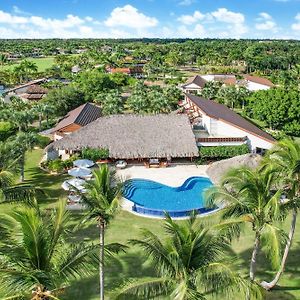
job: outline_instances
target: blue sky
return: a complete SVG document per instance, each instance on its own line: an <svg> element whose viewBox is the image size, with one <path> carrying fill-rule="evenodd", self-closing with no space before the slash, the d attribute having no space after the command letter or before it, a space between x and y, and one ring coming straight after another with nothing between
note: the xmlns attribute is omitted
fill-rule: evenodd
<svg viewBox="0 0 300 300"><path fill-rule="evenodd" d="M126 38L149 37L172 38L266 38L289 38L300 39L300 0L173 0L46 0L0 0L0 38Z"/></svg>

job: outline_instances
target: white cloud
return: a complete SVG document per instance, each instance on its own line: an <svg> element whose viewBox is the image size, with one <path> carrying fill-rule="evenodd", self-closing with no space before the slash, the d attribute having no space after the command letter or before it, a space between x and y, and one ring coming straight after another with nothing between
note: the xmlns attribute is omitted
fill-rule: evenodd
<svg viewBox="0 0 300 300"><path fill-rule="evenodd" d="M273 33L278 31L278 28L276 23L273 19L272 16L265 12L261 12L259 15L259 17L257 19L258 23L255 24L255 28L258 30L267 31L272 31Z"/></svg>
<svg viewBox="0 0 300 300"><path fill-rule="evenodd" d="M194 0L183 0L179 2L179 5L186 6L188 6L194 3L196 1Z"/></svg>
<svg viewBox="0 0 300 300"><path fill-rule="evenodd" d="M205 17L205 15L201 13L202 12L196 10L192 15L184 15L180 16L177 20L182 23L186 25L190 25L195 23L199 21L199 20L203 20Z"/></svg>
<svg viewBox="0 0 300 300"><path fill-rule="evenodd" d="M16 16L12 15L12 14L4 12L5 11L0 10L0 23L11 24L11 25L16 24L21 24L28 23L28 19L26 17Z"/></svg>
<svg viewBox="0 0 300 300"><path fill-rule="evenodd" d="M122 26L135 29L144 28L154 27L158 24L158 20L154 17L149 17L138 11L138 9L130 5L126 5L123 7L118 7L114 9L111 13L109 18L104 22L106 26L111 27L117 27Z"/></svg>
<svg viewBox="0 0 300 300"><path fill-rule="evenodd" d="M297 23L292 24L292 29L296 31L300 31L300 13L298 13L295 18L296 22Z"/></svg>
<svg viewBox="0 0 300 300"><path fill-rule="evenodd" d="M271 20L272 18L272 16L265 12L261 12L260 14L259 12L259 16L258 20Z"/></svg>
<svg viewBox="0 0 300 300"><path fill-rule="evenodd" d="M223 8L219 8L219 9L211 13L211 14L217 21L234 24L240 24L244 23L245 19L244 15L241 13L237 13L227 10L229 9Z"/></svg>
<svg viewBox="0 0 300 300"><path fill-rule="evenodd" d="M190 29L183 25L184 26L179 26L177 30L177 37L184 38L202 38L206 37L206 32L202 24L196 24L194 28Z"/></svg>

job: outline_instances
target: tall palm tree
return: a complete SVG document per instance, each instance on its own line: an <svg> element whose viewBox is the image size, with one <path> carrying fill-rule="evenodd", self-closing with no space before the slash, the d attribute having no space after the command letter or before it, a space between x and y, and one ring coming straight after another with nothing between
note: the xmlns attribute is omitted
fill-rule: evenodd
<svg viewBox="0 0 300 300"><path fill-rule="evenodd" d="M246 224L250 224L254 235L254 245L250 262L249 275L251 281L254 281L256 273L257 256L260 249L264 251L274 267L278 267L280 259L281 247L285 239L285 235L283 231L275 225L275 221L282 220L285 204L281 204L280 199L282 192L281 190L275 191L273 190L276 174L272 168L262 172L245 167L240 167L231 170L226 174L223 181L220 186L213 187L206 193L206 199L209 205L217 205L220 207L224 207L221 214L222 221L219 226L220 229L226 231L230 238L232 238L239 235L242 226Z"/></svg>
<svg viewBox="0 0 300 300"><path fill-rule="evenodd" d="M69 216L65 209L65 201L59 201L58 207L51 213L43 213L35 209L24 206L16 208L11 212L5 215L1 216L0 228L2 237L0 243L0 292L5 299L30 299L34 300L53 299L58 299L57 295L62 293L67 285L73 280L91 275L95 270L98 263L97 250L98 246L90 244L77 243L75 244L66 243Z"/></svg>
<svg viewBox="0 0 300 300"><path fill-rule="evenodd" d="M271 282L262 282L263 287L269 290L276 286L283 272L295 232L297 216L300 205L300 144L290 139L286 139L277 143L274 148L268 151L263 162L263 168L270 167L275 168L278 178L278 179L283 186L291 208L292 210L292 219L287 241L282 258L280 266L276 275Z"/></svg>
<svg viewBox="0 0 300 300"><path fill-rule="evenodd" d="M122 194L123 183L116 177L115 171L110 170L107 164L99 166L99 169L93 172L93 179L87 182L85 186L86 190L84 194L81 194L83 204L87 210L87 219L96 219L99 230L100 249L99 256L100 260L99 267L100 299L100 300L104 300L104 261L105 231L106 227L115 216L119 208Z"/></svg>
<svg viewBox="0 0 300 300"><path fill-rule="evenodd" d="M248 291L256 300L260 295L260 291L257 285L253 285L236 273L234 259L229 259L230 247L228 241L224 237L213 231L205 228L196 218L196 214L191 216L188 220L179 223L172 220L167 214L164 227L165 233L165 237L161 239L148 229L143 229L143 239L139 240L131 240L130 243L141 248L144 252L145 256L152 262L156 270L157 277L138 280L127 282L119 292L118 299L128 299L129 296L139 296L145 299L155 299L160 296L165 295L175 300L196 300L205 299L212 294L222 294L222 299L227 298L231 299L232 295L238 290L241 296Z"/></svg>
<svg viewBox="0 0 300 300"><path fill-rule="evenodd" d="M0 142L0 203L19 201L26 202L31 205L35 205L36 193L40 191L32 186L28 185L14 185L14 172L19 161L15 157L13 152L14 146L12 143L5 142L7 143Z"/></svg>
<svg viewBox="0 0 300 300"><path fill-rule="evenodd" d="M17 157L19 157L20 173L20 182L24 182L25 178L25 156L27 151L31 151L33 149L37 142L37 138L36 134L30 132L26 133L24 132L20 132L14 139L15 148L14 151Z"/></svg>

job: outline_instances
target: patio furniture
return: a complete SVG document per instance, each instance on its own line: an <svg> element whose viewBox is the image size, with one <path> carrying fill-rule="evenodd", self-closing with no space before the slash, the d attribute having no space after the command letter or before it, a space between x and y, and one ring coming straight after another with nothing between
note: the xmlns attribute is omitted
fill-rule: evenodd
<svg viewBox="0 0 300 300"><path fill-rule="evenodd" d="M68 198L68 202L73 203L79 203L81 201L81 197L77 195L73 195L71 194L66 198Z"/></svg>
<svg viewBox="0 0 300 300"><path fill-rule="evenodd" d="M64 190L69 191L74 191L79 190L80 192L84 192L85 190L84 186L85 182L86 181L81 179L75 178L73 179L67 180L63 182L62 187Z"/></svg>
<svg viewBox="0 0 300 300"><path fill-rule="evenodd" d="M127 164L128 163L124 160L118 160L115 165L117 167L115 168L122 169L126 168Z"/></svg>
<svg viewBox="0 0 300 300"><path fill-rule="evenodd" d="M90 169L81 167L82 168L75 168L68 170L68 174L74 177L84 178L87 177L91 177L91 175L92 171Z"/></svg>
<svg viewBox="0 0 300 300"><path fill-rule="evenodd" d="M80 160L75 160L73 163L74 166L76 167L83 168L87 168L92 167L95 163L93 161L86 159L78 159Z"/></svg>

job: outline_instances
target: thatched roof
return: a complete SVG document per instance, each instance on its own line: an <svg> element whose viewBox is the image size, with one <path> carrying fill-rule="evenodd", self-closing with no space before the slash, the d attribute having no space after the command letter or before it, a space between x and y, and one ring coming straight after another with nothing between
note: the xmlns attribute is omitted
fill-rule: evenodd
<svg viewBox="0 0 300 300"><path fill-rule="evenodd" d="M246 155L242 155L227 159L219 161L212 163L208 169L207 168L207 173L213 183L218 184L222 181L223 177L231 168L245 166L249 167L254 169L254 168L258 167L262 157L260 155L256 154L244 154Z"/></svg>
<svg viewBox="0 0 300 300"><path fill-rule="evenodd" d="M73 133L54 143L55 149L75 150L79 150L86 147L93 148L105 148L109 150L109 157L114 158L132 159L141 158L146 158L187 157L193 157L198 156L198 150L193 132L187 116L183 115L144 115L146 116L127 114L122 115L114 115L100 118Z"/></svg>

